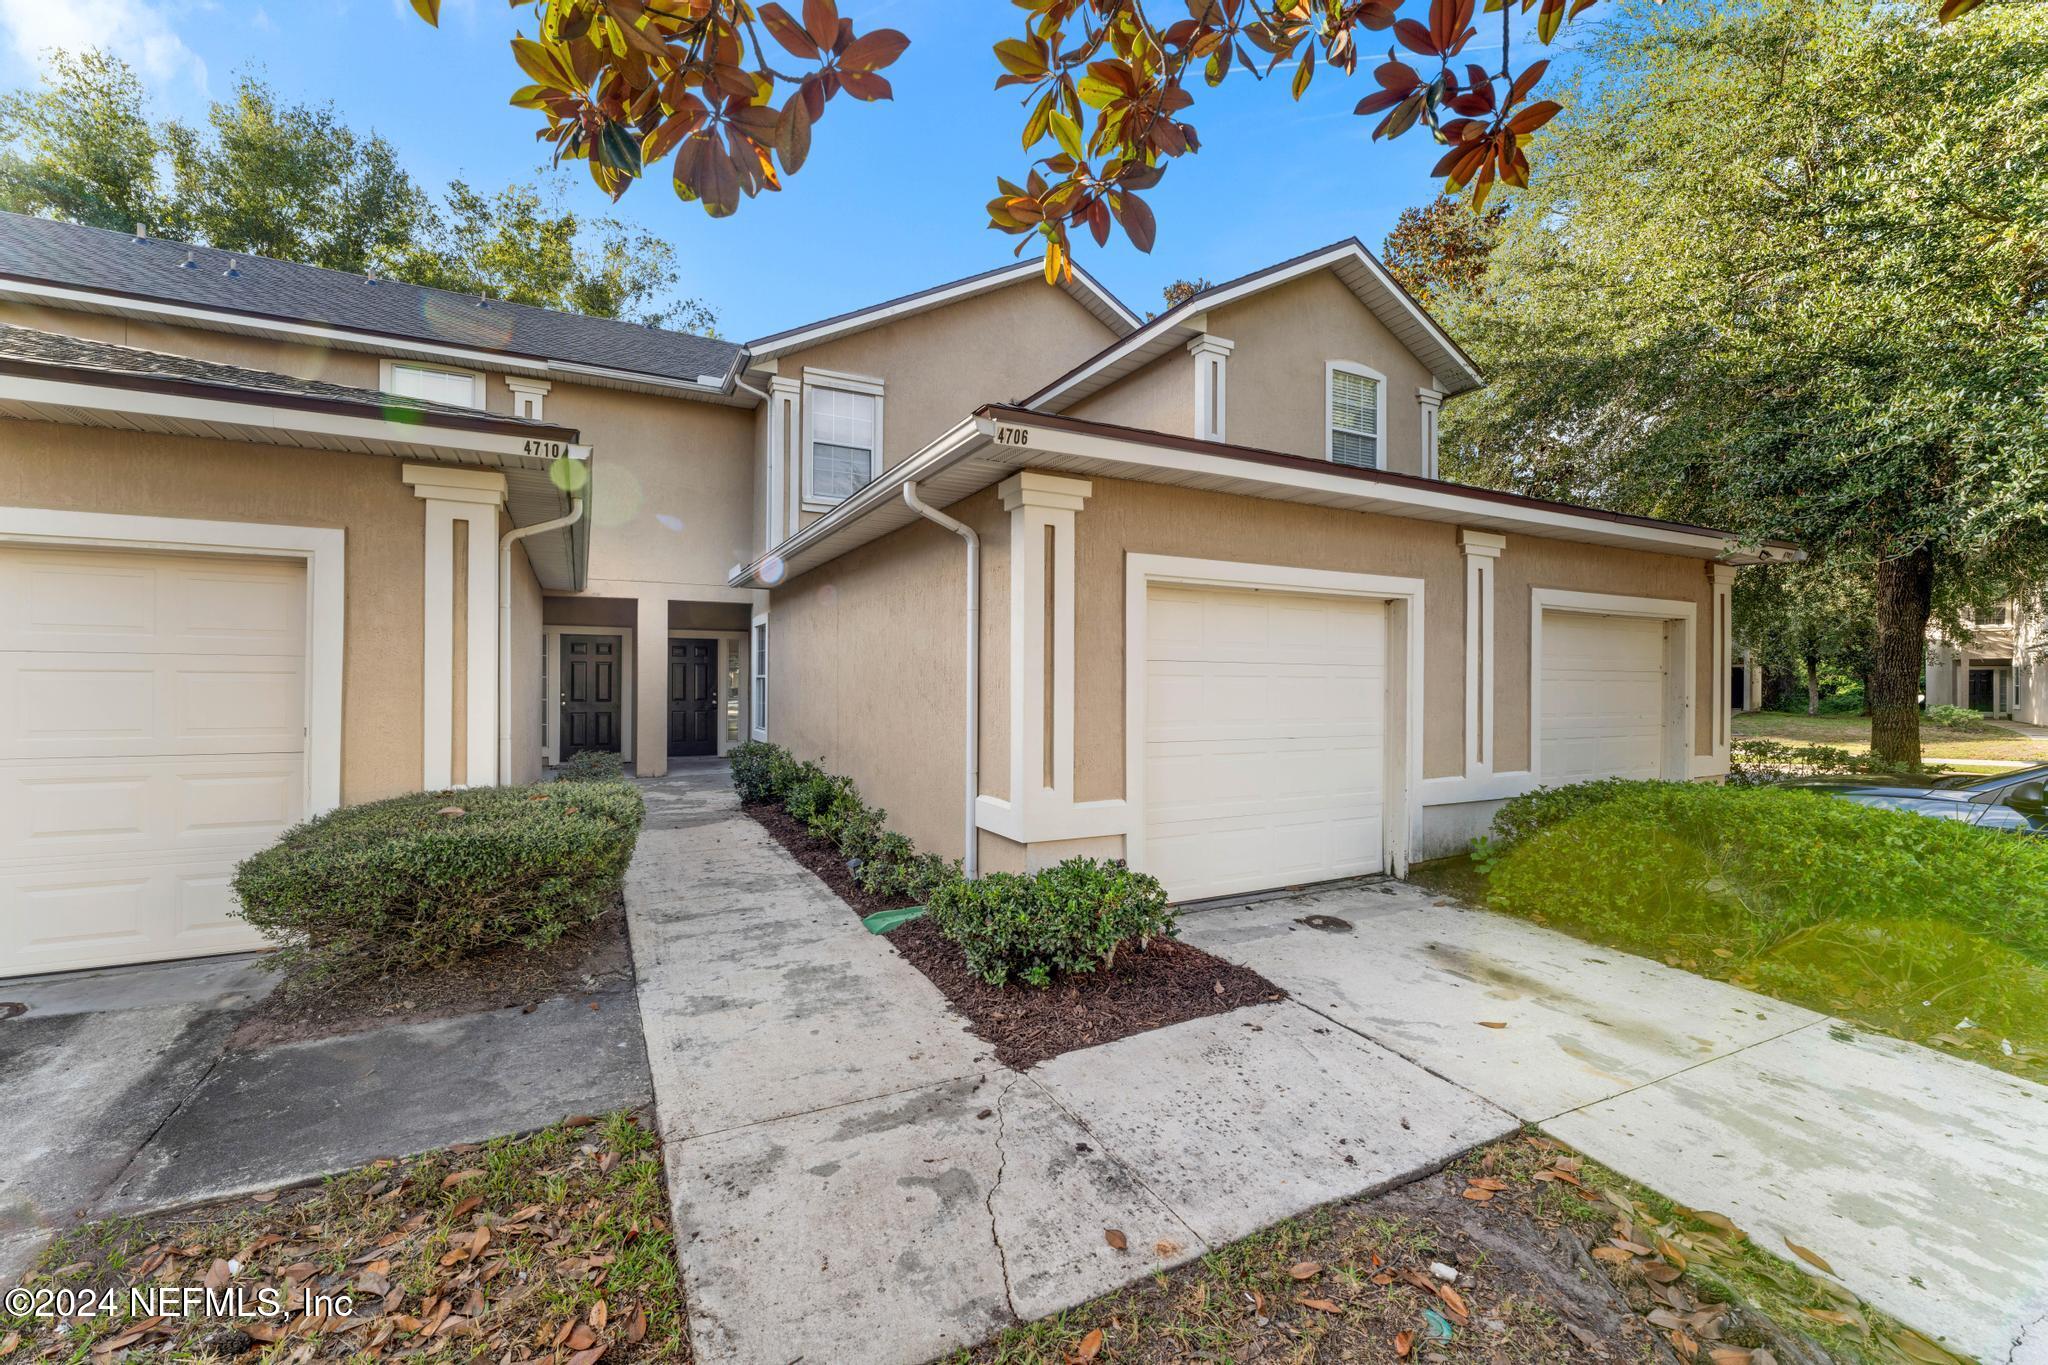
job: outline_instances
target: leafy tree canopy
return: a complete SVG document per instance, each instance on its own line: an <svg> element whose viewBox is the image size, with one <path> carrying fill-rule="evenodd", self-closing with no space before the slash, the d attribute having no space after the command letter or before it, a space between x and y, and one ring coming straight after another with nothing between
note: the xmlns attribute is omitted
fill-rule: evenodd
<svg viewBox="0 0 2048 1365"><path fill-rule="evenodd" d="M1445 149L1433 172L1451 194L1469 187L1477 208L1496 184L1523 186L1530 176L1527 142L1561 107L1536 95L1549 63L1515 64L1513 16L1532 16L1536 39L1545 45L1598 0L1485 0L1483 14L1499 17L1499 68L1469 59L1481 53L1478 0L1018 0L1024 33L995 44L996 86L1024 89L1022 144L1031 161L1016 179L1000 179L987 211L996 230L1042 242L1048 280L1069 275L1073 233L1082 230L1104 245L1116 224L1140 250L1150 250L1157 226L1143 194L1158 183L1170 161L1200 149L1192 87L1283 74L1297 100L1322 70L1353 78L1365 59L1374 84L1354 112L1379 118L1372 137L1397 137L1423 126ZM558 158L584 159L596 184L616 197L672 152L675 193L720 217L736 212L742 197L777 190L810 156L813 128L838 93L871 102L894 95L884 75L911 41L893 29L862 30L830 0L755 3L751 0L510 0L532 9L538 30L511 43L526 80L511 102L541 113ZM1943 22L1976 7L1982 0L1941 0ZM411 0L421 17L437 24L442 0ZM1370 58L1384 35L1385 59Z"/></svg>
<svg viewBox="0 0 2048 1365"><path fill-rule="evenodd" d="M700 301L673 297L678 275L672 246L608 217L586 217L562 205L560 188L517 184L486 196L457 180L437 204L409 175L384 137L349 127L332 105L292 104L259 77L243 75L229 99L211 105L204 128L147 116L147 91L130 67L101 51L53 55L42 88L0 95L0 208L124 231L141 224L171 239L543 306L698 331L711 331L716 317Z"/></svg>
<svg viewBox="0 0 2048 1365"><path fill-rule="evenodd" d="M1450 321L1490 374L1490 387L1446 411L1446 467L1459 477L1797 541L1818 557L1866 558L1875 573L1874 743L1888 760L1918 757L1912 718L1928 611L1959 582L2041 574L2048 552L2048 180L2038 162L2048 131L2048 11L1996 5L1949 29L1920 7L1867 0L1759 0L1733 11L1704 0L1675 1L1627 9L1588 46L1586 73L1538 151L1542 171L1502 224L1479 296L1450 308Z"/></svg>

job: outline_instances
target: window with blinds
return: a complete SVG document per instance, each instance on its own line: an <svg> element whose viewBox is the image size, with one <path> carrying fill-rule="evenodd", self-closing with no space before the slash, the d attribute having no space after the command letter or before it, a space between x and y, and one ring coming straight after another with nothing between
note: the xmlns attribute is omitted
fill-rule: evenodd
<svg viewBox="0 0 2048 1365"><path fill-rule="evenodd" d="M1381 468L1381 381L1377 376L1334 364L1329 368L1328 411L1328 454L1334 462L1356 467Z"/></svg>
<svg viewBox="0 0 2048 1365"><path fill-rule="evenodd" d="M806 454L805 499L814 503L838 503L858 491L875 477L878 461L877 439L879 398L875 395L814 386L806 394L809 411L809 437Z"/></svg>

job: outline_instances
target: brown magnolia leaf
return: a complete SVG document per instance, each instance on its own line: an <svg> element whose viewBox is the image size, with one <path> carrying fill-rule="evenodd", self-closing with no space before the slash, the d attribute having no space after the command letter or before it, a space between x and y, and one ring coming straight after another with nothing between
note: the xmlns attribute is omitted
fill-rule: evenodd
<svg viewBox="0 0 2048 1365"><path fill-rule="evenodd" d="M1313 1261L1301 1261L1290 1267L1289 1272L1290 1277L1298 1281L1310 1279L1319 1274L1323 1268L1320 1262Z"/></svg>
<svg viewBox="0 0 2048 1365"><path fill-rule="evenodd" d="M605 1329L608 1319L608 1305L601 1299L595 1303L588 1316L588 1321L594 1331L601 1332Z"/></svg>
<svg viewBox="0 0 2048 1365"><path fill-rule="evenodd" d="M228 1283L232 1273L226 1260L215 1258L202 1279L203 1288L217 1292Z"/></svg>
<svg viewBox="0 0 2048 1365"><path fill-rule="evenodd" d="M636 1303L628 1317L622 1330L625 1341L629 1344L636 1344L644 1338L647 1330L647 1317L643 1306Z"/></svg>
<svg viewBox="0 0 2048 1365"><path fill-rule="evenodd" d="M1393 1282L1393 1276L1385 1272L1381 1272L1372 1276L1370 1282L1376 1285L1383 1287L1389 1285Z"/></svg>
<svg viewBox="0 0 2048 1365"><path fill-rule="evenodd" d="M467 1197L458 1203L450 1212L448 1216L452 1219L460 1219L481 1206L483 1200L481 1195L473 1195Z"/></svg>
<svg viewBox="0 0 2048 1365"><path fill-rule="evenodd" d="M1297 1296L1295 1302L1300 1305L1325 1314L1338 1315L1342 1314L1344 1310L1341 1306L1330 1300L1322 1298L1312 1298L1304 1296Z"/></svg>
<svg viewBox="0 0 2048 1365"><path fill-rule="evenodd" d="M1094 1360L1102 1348L1104 1337L1103 1329L1095 1328L1085 1335L1076 1348L1074 1359L1079 1362L1086 1362Z"/></svg>
<svg viewBox="0 0 2048 1365"><path fill-rule="evenodd" d="M1479 1026L1491 1029L1505 1029L1509 1025L1504 1021L1491 1021L1484 1020L1477 1021Z"/></svg>
<svg viewBox="0 0 2048 1365"><path fill-rule="evenodd" d="M448 1189L459 1183L485 1174L484 1170L472 1168L454 1172L445 1177L441 1183L441 1188Z"/></svg>
<svg viewBox="0 0 2048 1365"><path fill-rule="evenodd" d="M1815 1252L1786 1238L1785 1243L1789 1250L1800 1259L1830 1275L1835 1273L1829 1263Z"/></svg>
<svg viewBox="0 0 2048 1365"><path fill-rule="evenodd" d="M1837 1326L1847 1326L1856 1320L1851 1315L1843 1311L1827 1309L1808 1308L1799 1310L1818 1320Z"/></svg>
<svg viewBox="0 0 2048 1365"><path fill-rule="evenodd" d="M1118 1229L1111 1228L1104 1231L1105 1240L1110 1247L1121 1252L1127 1248L1127 1239L1124 1233Z"/></svg>
<svg viewBox="0 0 2048 1365"><path fill-rule="evenodd" d="M1491 1200L1494 1196L1494 1191L1481 1187L1468 1187L1462 1193L1463 1198L1477 1202L1483 1202Z"/></svg>
<svg viewBox="0 0 2048 1365"><path fill-rule="evenodd" d="M1441 1284L1436 1287L1436 1292L1447 1308L1451 1309L1454 1314L1461 1319L1469 1317L1469 1310L1464 1299L1457 1291L1448 1285Z"/></svg>
<svg viewBox="0 0 2048 1365"><path fill-rule="evenodd" d="M1918 1332L1904 1328L1894 1336L1893 1343L1906 1355L1927 1365L1957 1365L1958 1358Z"/></svg>
<svg viewBox="0 0 2048 1365"><path fill-rule="evenodd" d="M1394 1345L1398 1357L1405 1359L1409 1356L1413 1345L1414 1335L1412 1331L1404 1330L1395 1334Z"/></svg>
<svg viewBox="0 0 2048 1365"><path fill-rule="evenodd" d="M1634 1260L1634 1253L1611 1246L1592 1247L1591 1254L1596 1259L1615 1264L1624 1264Z"/></svg>
<svg viewBox="0 0 2048 1365"><path fill-rule="evenodd" d="M591 1346L596 1339L596 1334L587 1323L579 1321L574 1323L566 1339L566 1344L571 1351L581 1351Z"/></svg>
<svg viewBox="0 0 2048 1365"><path fill-rule="evenodd" d="M1750 1365L1751 1352L1746 1349L1725 1346L1711 1348L1708 1353L1713 1365Z"/></svg>
<svg viewBox="0 0 2048 1365"><path fill-rule="evenodd" d="M0 1338L0 1359L10 1355L16 1351L20 1345L21 1337L19 1331L10 1331L4 1338Z"/></svg>
<svg viewBox="0 0 2048 1365"><path fill-rule="evenodd" d="M1510 1186L1503 1180L1496 1177L1467 1177L1468 1185L1475 1188L1498 1192L1507 1190Z"/></svg>
<svg viewBox="0 0 2048 1365"><path fill-rule="evenodd" d="M460 817L466 814L465 809L459 806L450 805L437 809L437 814L446 817Z"/></svg>
<svg viewBox="0 0 2048 1365"><path fill-rule="evenodd" d="M606 1345L601 1344L591 1348L575 1352L569 1357L567 1365L595 1365L604 1355L607 1349Z"/></svg>

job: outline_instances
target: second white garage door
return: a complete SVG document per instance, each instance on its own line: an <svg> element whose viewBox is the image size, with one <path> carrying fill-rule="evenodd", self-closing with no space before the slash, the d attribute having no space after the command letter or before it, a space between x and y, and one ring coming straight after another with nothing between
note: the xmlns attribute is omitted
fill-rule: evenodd
<svg viewBox="0 0 2048 1365"><path fill-rule="evenodd" d="M1174 900L1194 899L1376 872L1383 866L1387 615L1384 603L1352 598L1155 585L1148 592L1145 727L1145 869L1159 877Z"/></svg>
<svg viewBox="0 0 2048 1365"><path fill-rule="evenodd" d="M89 550L0 547L0 976L236 951L265 946L248 924L234 917L230 879L235 863L300 818L305 805L305 577L298 563Z"/></svg>
<svg viewBox="0 0 2048 1365"><path fill-rule="evenodd" d="M1540 782L1549 787L1611 776L1654 780L1664 775L1667 698L1665 622L1650 618L1595 615L1551 610L1542 615Z"/></svg>

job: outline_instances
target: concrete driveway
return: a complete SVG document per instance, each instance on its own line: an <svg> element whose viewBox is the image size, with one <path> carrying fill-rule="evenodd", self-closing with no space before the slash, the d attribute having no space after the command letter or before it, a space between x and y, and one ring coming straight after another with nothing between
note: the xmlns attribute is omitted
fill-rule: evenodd
<svg viewBox="0 0 2048 1365"><path fill-rule="evenodd" d="M275 984L253 956L241 956L0 981L0 1002L27 1006L0 1024L0 1287L13 1285L52 1236L83 1219L166 1209L318 1179L374 1160L537 1129L572 1115L643 1105L650 1099L644 1051L630 980L542 1003L529 1012L501 1010L244 1051L222 1047L238 1022Z"/></svg>
<svg viewBox="0 0 2048 1365"><path fill-rule="evenodd" d="M1518 1115L1607 1165L1681 1203L1727 1214L1762 1246L1787 1258L1786 1238L1818 1252L1852 1291L1898 1318L1983 1361L2017 1365L2048 1336L2048 1089L1729 986L1503 916L1455 907L1403 883L1364 884L1186 917L1182 936L1206 950L1255 968L1321 1016Z"/></svg>

